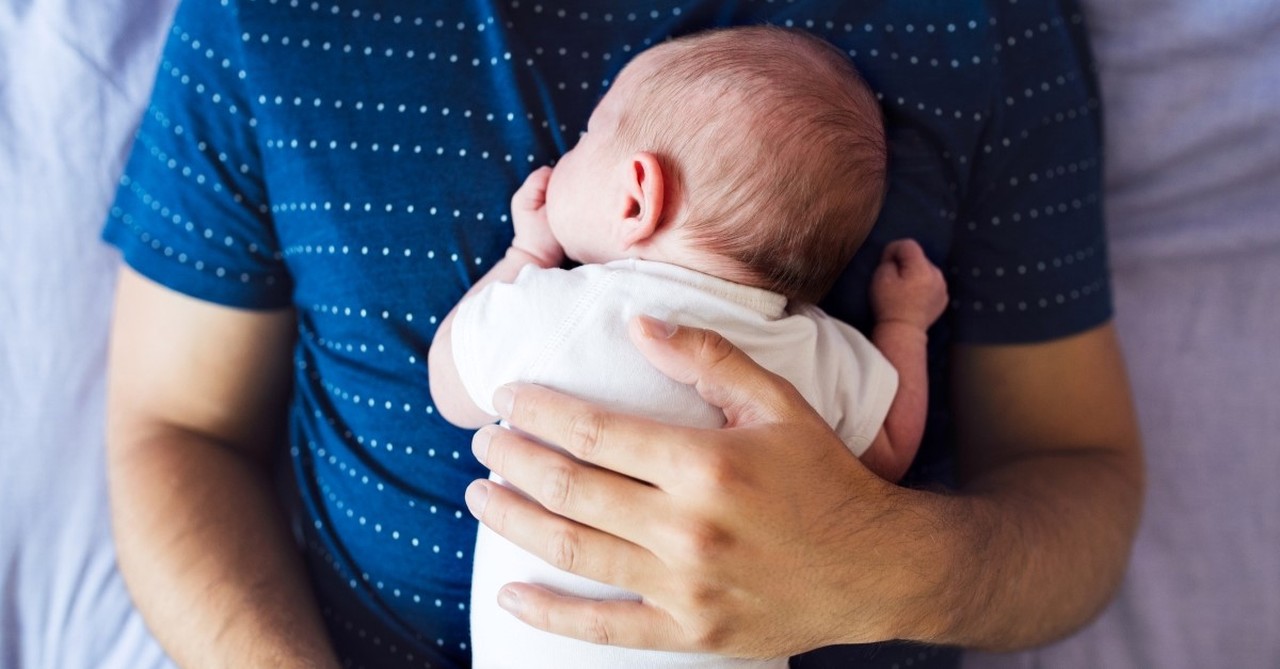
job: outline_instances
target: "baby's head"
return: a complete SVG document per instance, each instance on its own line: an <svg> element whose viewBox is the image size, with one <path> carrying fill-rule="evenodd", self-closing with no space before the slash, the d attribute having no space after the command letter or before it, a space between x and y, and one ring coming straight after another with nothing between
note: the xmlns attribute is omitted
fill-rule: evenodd
<svg viewBox="0 0 1280 669"><path fill-rule="evenodd" d="M639 55L622 72L597 107L579 144L562 158L551 177L547 195L548 220L569 255L583 262L602 262L624 257L664 260L774 291L801 301L814 302L828 290L866 236L879 211L886 185L886 147L879 104L846 57L827 43L801 32L761 26L710 31L667 42Z"/></svg>

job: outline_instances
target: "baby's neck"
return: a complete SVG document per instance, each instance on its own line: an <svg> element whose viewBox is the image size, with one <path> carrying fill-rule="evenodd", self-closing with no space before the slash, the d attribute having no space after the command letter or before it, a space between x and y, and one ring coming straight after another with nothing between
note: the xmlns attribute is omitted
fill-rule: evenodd
<svg viewBox="0 0 1280 669"><path fill-rule="evenodd" d="M631 252L621 257L671 264L736 283L755 287L764 288L760 279L743 264L723 255L699 248L685 239L679 243L651 244L631 248Z"/></svg>

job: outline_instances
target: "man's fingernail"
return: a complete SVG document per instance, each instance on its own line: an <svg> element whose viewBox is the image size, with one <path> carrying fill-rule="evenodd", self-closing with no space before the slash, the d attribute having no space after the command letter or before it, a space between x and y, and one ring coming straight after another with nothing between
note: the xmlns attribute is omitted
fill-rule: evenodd
<svg viewBox="0 0 1280 669"><path fill-rule="evenodd" d="M491 441L492 441L494 428L486 426L475 433L472 440L472 451L477 460L482 463L486 463L487 452Z"/></svg>
<svg viewBox="0 0 1280 669"><path fill-rule="evenodd" d="M520 613L522 605L519 595L511 589L503 587L498 594L498 603L500 607L509 612L515 614Z"/></svg>
<svg viewBox="0 0 1280 669"><path fill-rule="evenodd" d="M486 507L489 495L487 484L482 482L477 482L469 486L464 495L464 499L467 506L472 515L478 519L481 517Z"/></svg>
<svg viewBox="0 0 1280 669"><path fill-rule="evenodd" d="M494 408L502 418L509 418L513 409L514 397L514 391L507 385L499 387L495 392L493 398Z"/></svg>
<svg viewBox="0 0 1280 669"><path fill-rule="evenodd" d="M677 325L645 315L641 314L638 317L642 331L647 337L655 339L667 339L673 336L677 329Z"/></svg>

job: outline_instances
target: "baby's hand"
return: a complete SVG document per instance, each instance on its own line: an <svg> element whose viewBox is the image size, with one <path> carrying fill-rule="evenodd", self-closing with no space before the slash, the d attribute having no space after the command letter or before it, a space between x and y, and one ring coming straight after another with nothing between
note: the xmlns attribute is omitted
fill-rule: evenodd
<svg viewBox="0 0 1280 669"><path fill-rule="evenodd" d="M529 175L523 184L513 195L511 202L514 236L512 246L534 257L545 267L556 267L563 261L564 252L560 244L555 238L548 223L546 209L546 190L552 171L551 167L543 166Z"/></svg>
<svg viewBox="0 0 1280 669"><path fill-rule="evenodd" d="M885 248L881 262L873 274L870 293L872 307L878 323L895 321L926 329L943 313L947 304L947 290L945 281L939 268L930 262L917 242L909 239L893 241Z"/></svg>

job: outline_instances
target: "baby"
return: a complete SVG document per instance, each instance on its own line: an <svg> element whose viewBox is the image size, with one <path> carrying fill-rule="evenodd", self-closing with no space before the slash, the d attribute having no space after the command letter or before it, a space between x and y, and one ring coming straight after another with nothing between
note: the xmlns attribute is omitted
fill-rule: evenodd
<svg viewBox="0 0 1280 669"><path fill-rule="evenodd" d="M638 314L718 331L765 367L789 379L868 467L884 478L897 481L915 455L923 431L927 401L926 332L947 304L944 280L914 241L889 244L869 286L876 323L871 340L813 306L845 268L876 219L886 185L885 137L877 101L841 52L812 36L769 26L707 31L650 48L626 66L593 112L584 135L553 169L544 167L531 174L512 199L514 239L505 256L473 287L442 323L429 354L431 392L440 414L459 427L475 428L497 420L491 399L498 386L516 381L539 383L623 411L690 426L720 427L725 417L690 389L653 369L628 340L628 327ZM496 606L497 590L511 581L533 582L572 595L601 599L636 598L633 594L557 570L481 526L475 554L472 599L472 647L475 667L786 667L786 658L763 661L605 647L547 634L525 625ZM566 256L584 264L572 270L558 269Z"/></svg>

